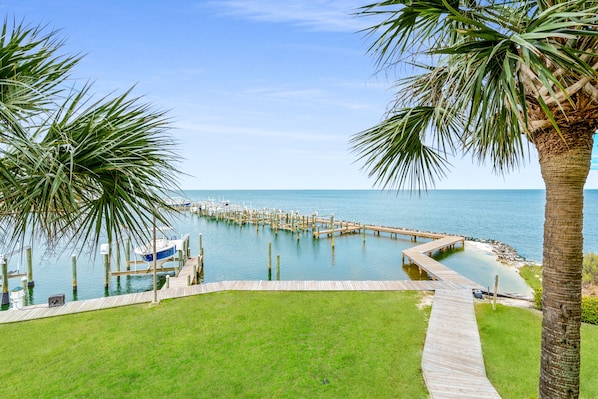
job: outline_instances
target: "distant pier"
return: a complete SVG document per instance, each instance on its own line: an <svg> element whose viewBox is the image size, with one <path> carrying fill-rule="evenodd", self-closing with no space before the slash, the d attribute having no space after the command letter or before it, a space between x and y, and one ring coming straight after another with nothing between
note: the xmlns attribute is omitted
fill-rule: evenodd
<svg viewBox="0 0 598 399"><path fill-rule="evenodd" d="M394 238L401 236L408 237L413 242L424 239L420 245L402 251L402 264L413 264L419 267L420 271L424 271L434 280L445 281L479 290L484 290L482 286L464 277L433 259L432 256L436 253L454 249L459 246L464 249L465 237L393 227L374 225L367 225L351 221L334 220L334 216L327 218L320 217L316 212L305 216L296 211L285 211L273 209L263 209L259 210L231 204L227 201L223 202L208 201L195 204L191 208L192 212L214 220L241 225L254 225L258 228L268 226L275 232L280 230L299 233L311 231L312 238L317 239L323 236L332 238L332 245L334 246L334 235L363 234L370 232L379 237L383 232Z"/></svg>

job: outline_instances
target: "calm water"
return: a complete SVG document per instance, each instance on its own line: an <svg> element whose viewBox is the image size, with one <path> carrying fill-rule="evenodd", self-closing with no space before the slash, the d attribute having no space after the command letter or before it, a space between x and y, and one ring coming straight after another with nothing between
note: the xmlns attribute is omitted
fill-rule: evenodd
<svg viewBox="0 0 598 399"><path fill-rule="evenodd" d="M449 190L434 191L422 196L365 190L352 191L338 190L293 191L241 190L211 191L186 191L188 198L197 201L212 198L259 209L263 208L300 211L303 215L317 212L322 218L335 214L335 219L462 235L469 237L499 240L515 247L520 254L534 261L541 262L544 195L542 190ZM268 228L243 227L191 216L181 218L173 223L178 235L191 234L191 249L193 256L199 252L199 236L201 232L205 251L205 282L226 280L267 279L268 242L272 242L273 279L276 273L276 255L280 256L280 279L285 280L348 280L407 279L407 275L401 264L401 251L412 245L411 241L367 234L365 246L361 235L336 237L334 254L328 239L312 240L308 232L297 241L295 236L282 232L275 236ZM108 292L103 288L103 268L100 255L94 260L89 253L78 256L78 293L74 296L71 286L71 249L59 249L58 254L46 254L34 247L34 273L35 287L31 296L34 303L44 303L51 294L64 293L69 301L152 289L152 276L140 276L112 278ZM501 291L528 294L528 290L515 272L497 265L489 254L468 247L442 259L443 263L484 286L492 286L497 270L500 278ZM584 250L598 252L598 190L586 191L584 234ZM25 269L24 261L15 256L9 260L10 270ZM20 284L16 279L10 279L10 289Z"/></svg>

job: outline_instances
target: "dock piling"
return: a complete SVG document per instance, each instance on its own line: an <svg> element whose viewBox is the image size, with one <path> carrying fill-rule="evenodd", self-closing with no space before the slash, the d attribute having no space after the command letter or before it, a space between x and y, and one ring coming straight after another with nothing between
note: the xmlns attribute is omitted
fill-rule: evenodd
<svg viewBox="0 0 598 399"><path fill-rule="evenodd" d="M271 273L272 265L272 242L269 242L268 247L268 268Z"/></svg>
<svg viewBox="0 0 598 399"><path fill-rule="evenodd" d="M204 252L202 240L202 235L200 232L199 237L199 254L203 259Z"/></svg>
<svg viewBox="0 0 598 399"><path fill-rule="evenodd" d="M125 254L126 270L129 271L130 269L130 259L131 261L130 253L131 247L130 240L131 239L127 238L125 244Z"/></svg>
<svg viewBox="0 0 598 399"><path fill-rule="evenodd" d="M334 224L334 215L331 215L331 219L330 223L331 227L330 227L332 231L331 238L331 242L332 250L334 250L335 245L335 241Z"/></svg>
<svg viewBox="0 0 598 399"><path fill-rule="evenodd" d="M495 280L493 298L493 302L492 306L493 310L496 310L496 303L498 288L499 276L497 273L495 276Z"/></svg>
<svg viewBox="0 0 598 399"><path fill-rule="evenodd" d="M27 246L26 249L26 258L28 270L28 286L29 288L34 287L33 273L32 266L32 250L31 246Z"/></svg>
<svg viewBox="0 0 598 399"><path fill-rule="evenodd" d="M121 267L121 253L120 255L121 248L119 243L117 240L116 247L116 271L119 271L120 273Z"/></svg>
<svg viewBox="0 0 598 399"><path fill-rule="evenodd" d="M24 294L23 297L22 301L23 301L22 305L27 306L28 302L28 294L27 277L23 276L21 279L21 287Z"/></svg>
<svg viewBox="0 0 598 399"><path fill-rule="evenodd" d="M4 257L1 261L2 273L2 296L1 305L4 306L9 304L9 294L8 271L7 261Z"/></svg>
<svg viewBox="0 0 598 399"><path fill-rule="evenodd" d="M277 255L276 260L276 280L279 281L280 279L280 255Z"/></svg>
<svg viewBox="0 0 598 399"><path fill-rule="evenodd" d="M73 292L76 292L78 283L77 282L77 261L76 256L74 253L71 258L72 260L72 286Z"/></svg>
<svg viewBox="0 0 598 399"><path fill-rule="evenodd" d="M109 255L108 253L103 254L104 272L105 270L104 277L104 288L106 291L109 287L110 270Z"/></svg>

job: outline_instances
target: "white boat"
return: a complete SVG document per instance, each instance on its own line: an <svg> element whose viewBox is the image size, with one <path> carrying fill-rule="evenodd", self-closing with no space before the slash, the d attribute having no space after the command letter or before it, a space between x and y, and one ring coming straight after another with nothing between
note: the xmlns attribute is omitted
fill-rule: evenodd
<svg viewBox="0 0 598 399"><path fill-rule="evenodd" d="M167 261L172 259L175 254L177 247L177 240L169 240L165 238L160 238L156 240L156 263L158 267ZM148 263L153 264L154 256L154 252L153 243L149 243L135 248L134 252L141 257L143 261Z"/></svg>
<svg viewBox="0 0 598 399"><path fill-rule="evenodd" d="M165 201L166 205L177 208L186 207L188 207L192 205L192 201L188 199L181 197L171 197L173 198L169 198L165 199Z"/></svg>

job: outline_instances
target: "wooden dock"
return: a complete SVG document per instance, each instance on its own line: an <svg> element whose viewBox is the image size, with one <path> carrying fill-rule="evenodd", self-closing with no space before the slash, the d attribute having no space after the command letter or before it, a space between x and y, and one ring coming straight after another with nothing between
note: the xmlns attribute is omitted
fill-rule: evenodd
<svg viewBox="0 0 598 399"><path fill-rule="evenodd" d="M162 290L173 288L177 288L190 286L199 282L197 281L200 268L202 266L203 262L200 256L196 257L191 257L187 259L184 265L179 272L177 276L168 278L168 286L163 287Z"/></svg>
<svg viewBox="0 0 598 399"><path fill-rule="evenodd" d="M403 263L405 263L405 258L425 271L430 276L434 279L443 281L452 282L471 289L484 290L482 286L470 280L432 258L431 255L435 252L453 248L458 244L464 245L465 237L453 236L445 236L441 238L407 249L403 251Z"/></svg>
<svg viewBox="0 0 598 399"><path fill-rule="evenodd" d="M501 396L487 379L471 290L467 289L440 289L435 292L431 315L429 320L422 358L422 370L425 382L431 397L435 399L495 399Z"/></svg>
<svg viewBox="0 0 598 399"><path fill-rule="evenodd" d="M433 240L439 239L445 237L445 235L437 233L425 232L415 230L400 228L396 228L384 226L368 225L364 225L365 229L371 231L380 235L381 232L389 233L391 236L395 234L395 237L399 235L411 237L415 242L418 237L422 238L435 239Z"/></svg>

